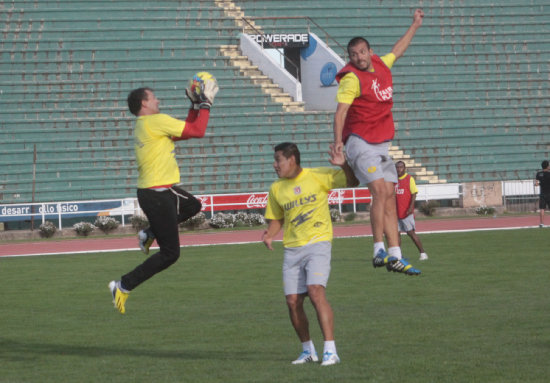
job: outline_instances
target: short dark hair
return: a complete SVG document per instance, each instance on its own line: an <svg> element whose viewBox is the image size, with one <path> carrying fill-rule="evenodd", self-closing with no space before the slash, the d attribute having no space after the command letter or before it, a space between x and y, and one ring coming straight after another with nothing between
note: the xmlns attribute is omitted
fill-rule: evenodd
<svg viewBox="0 0 550 383"><path fill-rule="evenodd" d="M395 165L397 165L401 163L406 169L406 163L405 165L404 161L400 160L395 163Z"/></svg>
<svg viewBox="0 0 550 383"><path fill-rule="evenodd" d="M300 152L296 144L289 142L285 142L279 144L275 146L274 150L275 152L280 151L281 151L284 157L288 159L292 156L294 156L297 165L300 165Z"/></svg>
<svg viewBox="0 0 550 383"><path fill-rule="evenodd" d="M129 110L133 115L137 116L141 109L142 103L143 100L147 100L147 95L146 91L152 91L152 89L148 87L143 87L131 91L128 96L127 101Z"/></svg>
<svg viewBox="0 0 550 383"><path fill-rule="evenodd" d="M548 160L544 160L544 162L543 160L541 164L542 168L543 169L544 169L548 168L549 164L549 161Z"/></svg>
<svg viewBox="0 0 550 383"><path fill-rule="evenodd" d="M351 47L353 47L362 42L366 43L368 49L370 49L370 45L368 41L365 38L361 37L357 36L359 37L355 37L350 40L347 45L347 50L348 54Z"/></svg>

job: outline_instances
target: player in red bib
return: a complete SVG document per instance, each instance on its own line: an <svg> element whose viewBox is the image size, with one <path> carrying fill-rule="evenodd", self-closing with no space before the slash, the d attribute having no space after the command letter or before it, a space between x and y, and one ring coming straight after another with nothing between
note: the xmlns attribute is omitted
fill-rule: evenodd
<svg viewBox="0 0 550 383"><path fill-rule="evenodd" d="M367 185L373 198L370 213L374 244L373 267L385 266L390 271L401 272L410 275L420 275L420 270L414 268L402 257L397 226L397 220L395 196L395 186L397 179L395 166L389 154L389 148L395 132L392 113L393 99L393 87L391 69L395 61L404 54L416 32L422 24L424 13L420 8L414 12L412 24L402 37L396 42L390 53L381 57L375 55L367 40L361 37L354 37L348 44L347 49L351 61L335 76L340 85L337 94L337 107L334 119L334 146L341 151L345 146L347 159L357 178L361 183ZM387 241L388 247L387 253L384 242L384 235Z"/></svg>
<svg viewBox="0 0 550 383"><path fill-rule="evenodd" d="M422 242L415 231L414 209L415 205L416 195L418 192L414 178L407 173L405 163L401 161L396 162L396 167L398 178L398 182L396 186L396 198L397 206L398 226L399 232L406 232L409 237L413 240L420 253L420 259L421 261L429 259L423 248ZM401 236L400 238L400 245L401 243Z"/></svg>

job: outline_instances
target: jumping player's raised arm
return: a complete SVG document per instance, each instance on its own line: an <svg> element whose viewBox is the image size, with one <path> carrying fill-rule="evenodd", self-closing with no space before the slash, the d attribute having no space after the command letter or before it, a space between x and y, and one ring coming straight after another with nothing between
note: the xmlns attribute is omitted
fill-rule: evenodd
<svg viewBox="0 0 550 383"><path fill-rule="evenodd" d="M405 33L394 45L391 52L396 56L396 60L403 56L404 53L410 44L419 27L421 26L423 21L424 13L421 9L416 9L413 18L413 22L409 28Z"/></svg>

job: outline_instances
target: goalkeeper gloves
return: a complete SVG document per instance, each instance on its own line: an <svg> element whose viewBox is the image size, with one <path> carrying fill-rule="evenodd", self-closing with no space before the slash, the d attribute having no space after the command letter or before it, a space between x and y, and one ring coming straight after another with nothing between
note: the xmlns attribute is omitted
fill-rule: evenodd
<svg viewBox="0 0 550 383"><path fill-rule="evenodd" d="M193 109L198 110L200 102L199 97L188 88L185 89L186 95L191 102L191 109Z"/></svg>
<svg viewBox="0 0 550 383"><path fill-rule="evenodd" d="M192 109L210 109L213 103L215 97L219 89L217 82L214 77L208 74L210 78L199 77L196 75L190 82L189 87L186 88L186 94L192 104Z"/></svg>
<svg viewBox="0 0 550 383"><path fill-rule="evenodd" d="M203 81L201 85L202 90L198 97L200 99L199 104L199 109L210 109L213 103L215 97L219 89L216 79L212 77L212 78Z"/></svg>

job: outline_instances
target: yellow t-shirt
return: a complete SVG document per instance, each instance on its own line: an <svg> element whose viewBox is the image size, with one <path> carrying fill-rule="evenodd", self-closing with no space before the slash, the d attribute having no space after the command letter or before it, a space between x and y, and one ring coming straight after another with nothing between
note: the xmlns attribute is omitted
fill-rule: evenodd
<svg viewBox="0 0 550 383"><path fill-rule="evenodd" d="M147 188L158 186L175 184L180 182L180 177L179 168L175 156L175 145L170 137L180 137L185 127L185 121L182 121L165 114L152 114L154 115L141 116L137 118L134 134L134 143L136 158L138 166L138 177L137 188Z"/></svg>
<svg viewBox="0 0 550 383"><path fill-rule="evenodd" d="M409 187L411 194L416 194L418 193L418 189L416 185L416 183L414 177L411 177L409 183ZM401 180L407 177L408 173L405 173L403 176L399 177L399 180Z"/></svg>
<svg viewBox="0 0 550 383"><path fill-rule="evenodd" d="M339 103L347 104L351 105L353 103L354 99L360 97L361 93L359 80L354 72L348 72L340 81L339 86L336 97L336 101ZM389 53L379 58L391 69L396 59L395 55L393 53Z"/></svg>
<svg viewBox="0 0 550 383"><path fill-rule="evenodd" d="M345 174L343 170L328 168L303 168L301 173L293 179L281 178L272 184L269 193L265 216L266 219L284 219L284 230L283 243L284 247L297 247L321 241L331 241L333 234L328 202L328 193L330 189L346 187L347 183Z"/></svg>

